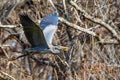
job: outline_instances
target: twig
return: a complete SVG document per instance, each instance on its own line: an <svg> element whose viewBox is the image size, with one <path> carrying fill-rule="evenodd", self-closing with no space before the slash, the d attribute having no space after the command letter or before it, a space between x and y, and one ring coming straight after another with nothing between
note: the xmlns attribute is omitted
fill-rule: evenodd
<svg viewBox="0 0 120 80"><path fill-rule="evenodd" d="M66 13L67 13L66 8L66 4L65 0L63 0L63 4L65 12Z"/></svg>
<svg viewBox="0 0 120 80"><path fill-rule="evenodd" d="M114 65L106 65L109 67L116 67L120 68L120 65L118 64Z"/></svg>
<svg viewBox="0 0 120 80"><path fill-rule="evenodd" d="M93 36L97 36L97 34L96 33L89 30L81 27L75 24L71 23L65 19L61 17L59 17L59 20L64 23L71 27L76 29L87 33Z"/></svg>
<svg viewBox="0 0 120 80"><path fill-rule="evenodd" d="M99 43L106 44L118 44L120 43L116 40L110 39L108 40L104 39L106 40L101 39L99 42Z"/></svg>
<svg viewBox="0 0 120 80"><path fill-rule="evenodd" d="M89 30L94 29L92 28L86 29L79 26L75 24L69 22L65 19L61 17L59 17L59 20L64 23L71 27L75 28L76 29L87 33L91 35L97 37L101 37L99 36L94 32L93 32ZM119 44L119 42L115 40L111 40L113 39L109 40L99 38L100 42L99 40L99 43L106 44ZM99 26L95 26L97 27L93 27L96 28L101 27Z"/></svg>
<svg viewBox="0 0 120 80"><path fill-rule="evenodd" d="M14 28L18 26L15 25L4 25L0 24L0 28Z"/></svg>
<svg viewBox="0 0 120 80"><path fill-rule="evenodd" d="M8 74L4 72L0 71L0 78L2 78L6 80L17 80L15 78Z"/></svg>
<svg viewBox="0 0 120 80"><path fill-rule="evenodd" d="M112 27L113 26L111 26L100 19L98 18L94 18L94 17L90 15L84 10L74 2L71 0L70 2L72 6L76 8L77 10L81 12L84 17L89 20L102 26L109 30L118 41L120 42L120 38L117 33Z"/></svg>
<svg viewBox="0 0 120 80"><path fill-rule="evenodd" d="M55 11L57 11L57 10L52 0L48 0L52 6Z"/></svg>
<svg viewBox="0 0 120 80"><path fill-rule="evenodd" d="M12 46L7 44L5 45L1 45L0 43L0 47L4 48L5 47L9 47Z"/></svg>
<svg viewBox="0 0 120 80"><path fill-rule="evenodd" d="M31 70L30 67L31 69L30 61L28 57L29 56L25 56L24 60L26 71L29 73L27 74L31 74Z"/></svg>

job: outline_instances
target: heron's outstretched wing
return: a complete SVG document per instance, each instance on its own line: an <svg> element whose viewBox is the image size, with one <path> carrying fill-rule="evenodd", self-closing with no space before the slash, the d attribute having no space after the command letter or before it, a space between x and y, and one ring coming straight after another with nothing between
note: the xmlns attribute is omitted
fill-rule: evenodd
<svg viewBox="0 0 120 80"><path fill-rule="evenodd" d="M38 46L42 48L48 48L48 46L45 39L42 29L37 25L29 18L27 14L23 13L25 14L21 14L20 17L20 21L23 27L24 32L27 39L32 46L33 47L38 47Z"/></svg>
<svg viewBox="0 0 120 80"><path fill-rule="evenodd" d="M55 33L57 29L58 19L57 13L56 12L54 13L48 14L44 16L39 25L39 28L40 26L43 30L44 35L47 42L47 44L52 45L52 40Z"/></svg>
<svg viewBox="0 0 120 80"><path fill-rule="evenodd" d="M58 21L58 17L56 12L54 13L45 15L41 21L39 25L43 30L44 28L45 30L46 26L52 25L56 25L57 27Z"/></svg>

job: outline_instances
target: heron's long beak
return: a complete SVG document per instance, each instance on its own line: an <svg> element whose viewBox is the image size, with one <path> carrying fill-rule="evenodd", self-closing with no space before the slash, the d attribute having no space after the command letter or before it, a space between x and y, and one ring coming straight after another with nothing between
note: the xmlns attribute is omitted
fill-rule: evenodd
<svg viewBox="0 0 120 80"><path fill-rule="evenodd" d="M68 51L70 48L66 46L60 46L61 49L65 51Z"/></svg>

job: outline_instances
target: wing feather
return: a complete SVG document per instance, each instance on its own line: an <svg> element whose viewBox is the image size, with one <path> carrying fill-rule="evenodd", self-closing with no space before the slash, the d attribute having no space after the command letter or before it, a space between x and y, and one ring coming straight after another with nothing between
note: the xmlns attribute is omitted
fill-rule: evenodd
<svg viewBox="0 0 120 80"><path fill-rule="evenodd" d="M32 46L32 47L36 47L40 46L42 48L48 48L48 46L43 33L42 29L37 25L29 18L27 14L23 13L25 14L21 14L20 17L20 21L23 27L24 32L27 39Z"/></svg>

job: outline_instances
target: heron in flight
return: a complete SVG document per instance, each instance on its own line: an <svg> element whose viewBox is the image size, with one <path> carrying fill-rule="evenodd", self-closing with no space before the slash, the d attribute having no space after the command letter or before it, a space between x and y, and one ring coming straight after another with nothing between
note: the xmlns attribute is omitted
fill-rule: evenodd
<svg viewBox="0 0 120 80"><path fill-rule="evenodd" d="M60 53L61 50L68 51L69 48L68 47L59 45L55 46L52 43L52 42L54 35L57 30L58 26L57 27L58 23L58 18L57 13L48 14L44 16L39 25L39 26L29 18L29 16L25 13L24 13L20 15L20 21L23 27L23 30L28 41L31 45L31 47L29 48L27 48L23 51L29 52L35 53L34 52L40 53L38 52L43 53ZM13 56L14 57L9 58L9 60L15 60L22 57L26 56L29 54L24 54L22 55L21 55L17 57Z"/></svg>
<svg viewBox="0 0 120 80"><path fill-rule="evenodd" d="M69 48L67 47L58 45L56 46L53 45L52 42L54 35L57 30L58 26L57 27L58 23L58 17L56 12L54 13L48 14L44 16L39 25L39 26L29 18L29 16L25 13L20 15L20 21L23 27L24 32L26 37L28 41L31 45L31 48L29 48L25 49L29 52L29 51L32 52L32 51L35 52L49 52L56 53L60 53L60 50L66 50Z"/></svg>

